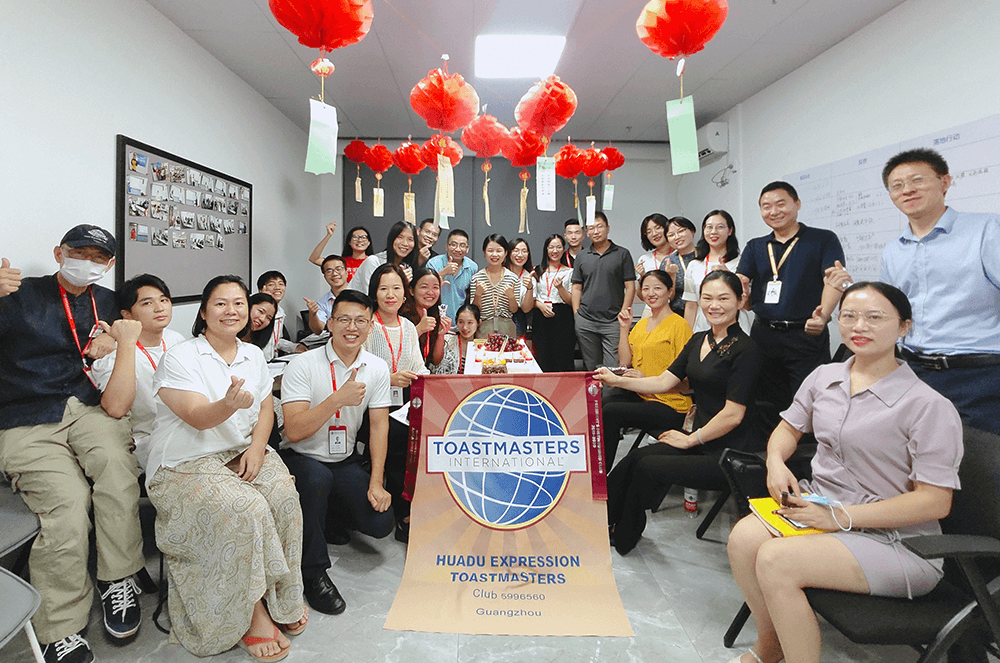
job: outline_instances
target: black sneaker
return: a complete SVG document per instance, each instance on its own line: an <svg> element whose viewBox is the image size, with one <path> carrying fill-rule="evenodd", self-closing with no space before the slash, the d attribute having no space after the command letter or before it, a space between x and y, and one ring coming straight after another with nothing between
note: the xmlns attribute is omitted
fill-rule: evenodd
<svg viewBox="0 0 1000 663"><path fill-rule="evenodd" d="M140 607L136 597L143 592L131 576L115 581L110 582L97 580L97 587L102 600L105 628L112 637L120 639L130 637L138 631L141 619Z"/></svg>
<svg viewBox="0 0 1000 663"><path fill-rule="evenodd" d="M42 645L43 658L48 663L92 663L95 658L86 640L77 633L55 642Z"/></svg>

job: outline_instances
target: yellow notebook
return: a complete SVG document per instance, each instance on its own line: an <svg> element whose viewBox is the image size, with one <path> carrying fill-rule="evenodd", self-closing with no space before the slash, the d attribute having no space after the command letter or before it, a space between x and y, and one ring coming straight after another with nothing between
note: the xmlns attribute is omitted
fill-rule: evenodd
<svg viewBox="0 0 1000 663"><path fill-rule="evenodd" d="M749 503L753 514L758 517L768 530L777 536L783 537L819 533L823 533L825 531L810 527L796 525L789 519L775 513L774 512L782 507L771 497L749 499Z"/></svg>

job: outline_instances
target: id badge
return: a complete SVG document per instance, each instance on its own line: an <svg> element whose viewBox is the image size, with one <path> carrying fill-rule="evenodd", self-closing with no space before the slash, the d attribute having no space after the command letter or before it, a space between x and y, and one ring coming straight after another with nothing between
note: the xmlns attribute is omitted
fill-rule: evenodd
<svg viewBox="0 0 1000 663"><path fill-rule="evenodd" d="M348 453L347 444L347 429L343 426L329 426L329 451L330 455L343 455Z"/></svg>
<svg viewBox="0 0 1000 663"><path fill-rule="evenodd" d="M764 301L765 304L778 304L780 298L782 283L780 280L772 280L767 283Z"/></svg>
<svg viewBox="0 0 1000 663"><path fill-rule="evenodd" d="M391 406L403 406L403 388L396 386L390 386Z"/></svg>

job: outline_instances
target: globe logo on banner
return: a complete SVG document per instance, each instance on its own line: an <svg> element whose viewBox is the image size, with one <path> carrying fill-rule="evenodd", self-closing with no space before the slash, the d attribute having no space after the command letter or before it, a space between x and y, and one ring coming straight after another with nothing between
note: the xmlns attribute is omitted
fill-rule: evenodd
<svg viewBox="0 0 1000 663"><path fill-rule="evenodd" d="M453 413L442 436L430 438L429 471L443 471L449 490L461 509L474 520L490 529L512 530L528 527L543 519L557 504L569 482L569 472L586 470L582 436L571 436L558 412L546 399L529 389L508 385L495 385L475 392L462 401ZM457 465L464 467L483 467L484 471L448 471Z"/></svg>

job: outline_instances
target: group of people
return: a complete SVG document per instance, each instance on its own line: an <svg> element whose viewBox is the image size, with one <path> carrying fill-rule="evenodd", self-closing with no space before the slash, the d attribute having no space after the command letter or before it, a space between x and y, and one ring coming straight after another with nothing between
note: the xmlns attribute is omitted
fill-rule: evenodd
<svg viewBox="0 0 1000 663"><path fill-rule="evenodd" d="M734 219L726 210L711 210L698 230L688 218L650 214L639 227L645 253L637 259L608 239L609 221L602 212L584 229L574 220L545 240L536 266L526 240L491 234L483 240L484 269L469 258L469 234L453 228L440 255L432 250L440 232L432 222L392 225L384 252L375 254L366 228L348 230L342 254L322 255L336 228L332 223L310 257L331 289L317 300L306 299L310 336L295 343L282 325L286 278L275 270L260 275L254 295L238 276L218 276L205 285L190 340L168 329L172 314L169 286L153 275L137 275L112 292L96 284L114 265L115 239L97 226L73 227L54 250L57 274L27 279L4 258L0 273L0 467L42 523L30 557L31 578L44 599L34 621L47 660L68 663L93 660L83 636L94 592L87 567L91 507L97 543L97 583L108 633L126 639L140 628L137 573L143 564L138 508L140 474L156 510L156 543L167 558L172 639L199 656L242 646L255 661L280 661L308 623L309 609L338 615L347 605L329 576L328 544L345 545L353 532L408 540L409 504L403 493L409 429L389 413L408 403L410 385L423 374L463 372L469 342L490 332L530 334L543 371L574 370L572 338L577 339L585 364L604 384L605 453L611 466L624 428L649 430L657 442L629 453L609 471L609 534L623 555L639 544L646 516L670 486L712 487L719 478L718 457L725 448L767 448L768 488L776 500L788 493L786 513L829 534L777 540L753 517L739 521L728 539L732 571L758 623L758 640L739 662L819 661L819 630L802 590L819 587L892 596L916 596L930 591L941 576L941 564L920 560L899 543L904 537L935 532L958 486L962 422L996 433L1000 375L1000 216L959 213L944 205L950 179L945 161L931 150L912 150L890 159L882 176L889 196L909 220L909 229L885 248L881 282L852 283L837 235L798 222L798 193L785 181L765 185L759 199L761 216L774 232L739 246ZM811 481L799 481L784 464L805 434L818 441ZM838 306L839 332L852 359L831 365L828 324ZM283 372L278 403L266 361L276 354L295 354ZM636 323L631 306L636 296L646 307ZM825 496L826 506L802 499L807 492Z"/></svg>

